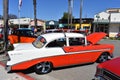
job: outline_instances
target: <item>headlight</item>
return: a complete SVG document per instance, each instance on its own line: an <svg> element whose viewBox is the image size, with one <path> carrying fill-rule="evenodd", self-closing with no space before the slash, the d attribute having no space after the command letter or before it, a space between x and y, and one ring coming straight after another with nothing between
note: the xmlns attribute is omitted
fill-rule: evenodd
<svg viewBox="0 0 120 80"><path fill-rule="evenodd" d="M96 72L95 76L102 75L103 69L102 68L98 68L98 66Z"/></svg>

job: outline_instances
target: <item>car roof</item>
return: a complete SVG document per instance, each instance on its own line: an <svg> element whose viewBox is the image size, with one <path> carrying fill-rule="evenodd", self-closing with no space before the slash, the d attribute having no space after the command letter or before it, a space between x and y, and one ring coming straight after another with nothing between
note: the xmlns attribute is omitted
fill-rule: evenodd
<svg viewBox="0 0 120 80"><path fill-rule="evenodd" d="M46 39L47 42L60 38L62 38L66 36L67 37L86 37L82 34L78 33L49 33L41 35L42 36Z"/></svg>

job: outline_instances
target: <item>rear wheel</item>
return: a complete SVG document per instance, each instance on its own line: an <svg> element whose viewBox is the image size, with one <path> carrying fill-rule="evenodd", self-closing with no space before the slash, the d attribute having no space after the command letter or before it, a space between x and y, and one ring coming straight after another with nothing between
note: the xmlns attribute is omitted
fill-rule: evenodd
<svg viewBox="0 0 120 80"><path fill-rule="evenodd" d="M52 68L52 63L48 62L42 62L35 65L35 72L38 74L45 74L51 72Z"/></svg>
<svg viewBox="0 0 120 80"><path fill-rule="evenodd" d="M97 61L97 62L101 63L107 61L109 56L107 53L102 53L104 54L101 54Z"/></svg>

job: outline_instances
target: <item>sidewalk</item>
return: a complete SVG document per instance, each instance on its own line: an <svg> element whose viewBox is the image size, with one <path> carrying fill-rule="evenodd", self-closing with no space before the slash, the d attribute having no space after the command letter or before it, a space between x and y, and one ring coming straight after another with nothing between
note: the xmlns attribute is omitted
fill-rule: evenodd
<svg viewBox="0 0 120 80"><path fill-rule="evenodd" d="M20 73L7 73L7 71L5 69L5 64L2 62L1 61L6 59L4 57L4 56L0 54L0 73L1 75L0 76L0 80L36 80L34 79L33 78L29 76L19 72Z"/></svg>

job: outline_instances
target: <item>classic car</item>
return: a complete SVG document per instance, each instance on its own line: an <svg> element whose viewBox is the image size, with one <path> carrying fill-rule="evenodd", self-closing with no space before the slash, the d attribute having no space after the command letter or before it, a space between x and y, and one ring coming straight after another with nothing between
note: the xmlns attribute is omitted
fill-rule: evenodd
<svg viewBox="0 0 120 80"><path fill-rule="evenodd" d="M19 28L19 29L12 31L12 33L8 36L8 40L10 44L19 43L30 43L31 41L31 43L38 37L36 36L35 36L33 31L31 29L27 28Z"/></svg>
<svg viewBox="0 0 120 80"><path fill-rule="evenodd" d="M101 38L105 37L106 34L102 32L96 33L98 32L85 36L85 35L78 33L50 33L41 35L32 43L21 43L13 44L14 46L14 50L8 52L9 58L9 59L7 62L7 63L6 67L8 71L15 70L23 70L27 69L31 67L34 67L36 73L40 74L44 74L49 72L54 68L68 66L80 64L84 64L94 62L103 62L107 60L109 60L107 59L113 56L113 54L114 46L111 44L101 44L97 43Z"/></svg>
<svg viewBox="0 0 120 80"><path fill-rule="evenodd" d="M118 33L117 33L115 37L116 39L120 39L120 32Z"/></svg>
<svg viewBox="0 0 120 80"><path fill-rule="evenodd" d="M107 61L98 65L97 68L95 76L95 79L93 80L120 80L120 57L117 57L117 58Z"/></svg>

